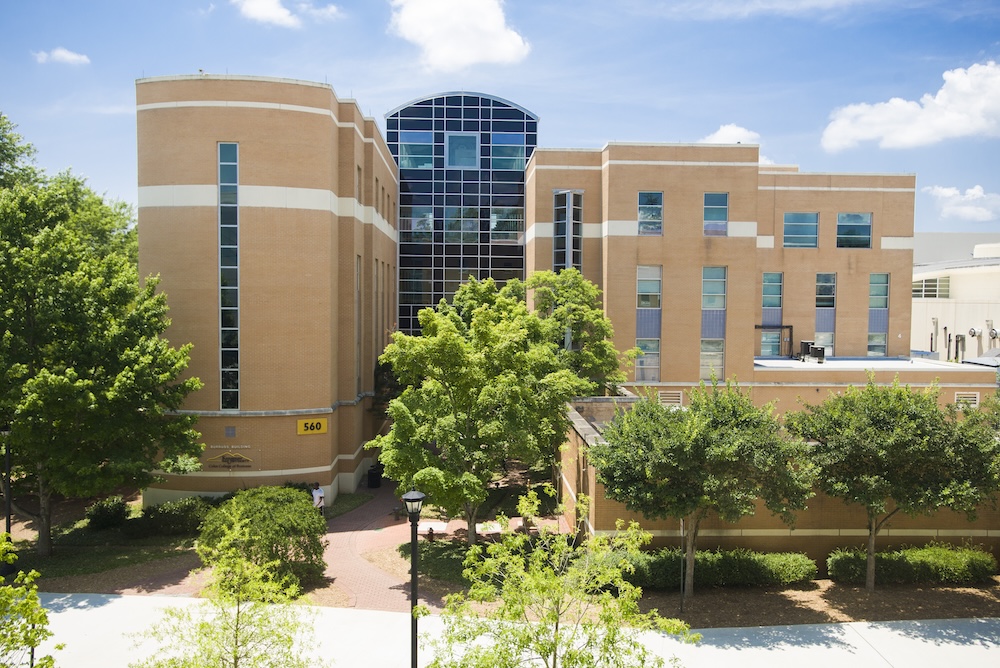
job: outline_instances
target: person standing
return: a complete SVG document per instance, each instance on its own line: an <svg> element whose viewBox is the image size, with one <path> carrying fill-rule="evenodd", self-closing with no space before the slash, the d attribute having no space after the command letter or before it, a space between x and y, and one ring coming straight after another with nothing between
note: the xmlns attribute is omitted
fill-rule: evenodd
<svg viewBox="0 0 1000 668"><path fill-rule="evenodd" d="M318 482L315 482L312 491L313 503L314 507L318 509L319 515L324 516L324 493Z"/></svg>

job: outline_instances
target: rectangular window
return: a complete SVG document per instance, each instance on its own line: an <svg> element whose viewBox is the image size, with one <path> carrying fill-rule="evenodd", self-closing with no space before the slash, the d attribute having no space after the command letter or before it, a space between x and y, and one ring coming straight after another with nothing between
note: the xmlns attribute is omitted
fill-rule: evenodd
<svg viewBox="0 0 1000 668"><path fill-rule="evenodd" d="M914 281L912 284L912 298L939 298L946 299L950 298L950 276Z"/></svg>
<svg viewBox="0 0 1000 668"><path fill-rule="evenodd" d="M663 192L638 192L638 231L640 235L662 235L663 208Z"/></svg>
<svg viewBox="0 0 1000 668"><path fill-rule="evenodd" d="M661 266L640 266L637 267L637 308L661 308Z"/></svg>
<svg viewBox="0 0 1000 668"><path fill-rule="evenodd" d="M837 227L837 248L871 248L872 213L839 213Z"/></svg>
<svg viewBox="0 0 1000 668"><path fill-rule="evenodd" d="M784 237L783 246L789 248L816 248L818 239L818 225L819 213L785 212L784 217Z"/></svg>
<svg viewBox="0 0 1000 668"><path fill-rule="evenodd" d="M564 268L572 267L582 271L582 191L554 191L553 232L553 270L558 271Z"/></svg>
<svg viewBox="0 0 1000 668"><path fill-rule="evenodd" d="M521 237L524 231L524 209L519 207L499 207L491 209L490 215L490 237L493 242L509 242L516 243Z"/></svg>
<svg viewBox="0 0 1000 668"><path fill-rule="evenodd" d="M783 295L783 272L764 272L762 280L762 307L767 308L781 307Z"/></svg>
<svg viewBox="0 0 1000 668"><path fill-rule="evenodd" d="M867 356L874 357L874 356L883 357L887 355L887 333L868 333Z"/></svg>
<svg viewBox="0 0 1000 668"><path fill-rule="evenodd" d="M431 169L433 165L433 132L403 131L399 133L399 169Z"/></svg>
<svg viewBox="0 0 1000 668"><path fill-rule="evenodd" d="M219 213L219 290L220 326L219 330L220 352L220 408L239 410L239 264L238 227L239 219L238 196L239 173L238 162L238 143L218 143Z"/></svg>
<svg viewBox="0 0 1000 668"><path fill-rule="evenodd" d="M700 343L700 373L699 378L702 380L710 380L714 376L718 379L724 379L724 339L702 339Z"/></svg>
<svg viewBox="0 0 1000 668"><path fill-rule="evenodd" d="M726 293L727 267L703 267L702 294L702 310L715 310L726 309Z"/></svg>
<svg viewBox="0 0 1000 668"><path fill-rule="evenodd" d="M479 209L472 207L445 207L444 242L449 243L478 243L480 226L479 219Z"/></svg>
<svg viewBox="0 0 1000 668"><path fill-rule="evenodd" d="M824 348L825 352L825 357L829 358L834 356L834 350L835 336L834 332L816 332L814 336L814 346Z"/></svg>
<svg viewBox="0 0 1000 668"><path fill-rule="evenodd" d="M760 356L781 356L781 331L762 331L761 336L761 343Z"/></svg>
<svg viewBox="0 0 1000 668"><path fill-rule="evenodd" d="M874 273L870 274L869 305L869 309L888 309L889 303L889 273Z"/></svg>
<svg viewBox="0 0 1000 668"><path fill-rule="evenodd" d="M636 381L648 381L659 382L660 358L660 344L659 339L636 339L636 345L640 350L642 354L637 357L635 362L636 376Z"/></svg>
<svg viewBox="0 0 1000 668"><path fill-rule="evenodd" d="M818 273L816 276L816 302L815 304L817 308L834 308L836 304L836 274L832 273Z"/></svg>
<svg viewBox="0 0 1000 668"><path fill-rule="evenodd" d="M705 236L727 236L728 222L728 208L729 204L728 199L728 193L704 193L704 201L703 232Z"/></svg>
<svg viewBox="0 0 1000 668"><path fill-rule="evenodd" d="M479 169L479 157L478 134L446 134L446 164L447 168L464 169Z"/></svg>
<svg viewBox="0 0 1000 668"><path fill-rule="evenodd" d="M525 135L521 133L491 133L491 168L497 170L523 170L526 163Z"/></svg>
<svg viewBox="0 0 1000 668"><path fill-rule="evenodd" d="M434 225L433 216L433 208L429 206L402 206L400 212L401 216L399 222L399 242L430 242L432 238Z"/></svg>

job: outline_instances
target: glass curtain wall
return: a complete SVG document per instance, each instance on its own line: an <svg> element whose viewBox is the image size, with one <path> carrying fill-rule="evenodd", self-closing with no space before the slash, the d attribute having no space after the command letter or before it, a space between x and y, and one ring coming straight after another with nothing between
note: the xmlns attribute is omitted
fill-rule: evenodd
<svg viewBox="0 0 1000 668"><path fill-rule="evenodd" d="M524 168L537 143L537 116L514 103L492 96L474 93L444 93L410 102L386 114L386 141L399 167L399 300L398 329L411 334L420 331L417 315L422 308L435 306L441 299L450 299L465 279L492 277L501 284L512 278L524 279Z"/></svg>

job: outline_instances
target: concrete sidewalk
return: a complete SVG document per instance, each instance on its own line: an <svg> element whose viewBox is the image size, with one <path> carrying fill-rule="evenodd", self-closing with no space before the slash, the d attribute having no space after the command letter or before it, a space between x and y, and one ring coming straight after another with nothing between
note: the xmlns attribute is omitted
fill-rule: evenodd
<svg viewBox="0 0 1000 668"><path fill-rule="evenodd" d="M702 630L703 640L697 645L684 645L668 637L652 634L645 636L648 647L665 657L677 656L686 668L727 666L781 668L864 668L961 666L967 668L1000 666L1000 618L814 625ZM155 625L165 607L196 605L201 600L177 597L76 594L41 594L42 602L50 612L50 628L56 635L41 653L49 653L54 642L65 643L65 649L54 653L57 665L75 668L118 668L149 655L149 645L137 647L128 635ZM316 613L314 629L320 660L311 665L388 667L409 665L410 618L407 613L339 608L312 608ZM434 635L441 627L441 618L433 616L420 619L420 633ZM430 658L425 650L419 664L426 665Z"/></svg>

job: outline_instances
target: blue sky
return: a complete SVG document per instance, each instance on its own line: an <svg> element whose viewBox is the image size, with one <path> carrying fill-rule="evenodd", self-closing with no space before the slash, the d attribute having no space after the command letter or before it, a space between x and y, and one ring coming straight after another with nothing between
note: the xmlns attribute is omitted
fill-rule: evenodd
<svg viewBox="0 0 1000 668"><path fill-rule="evenodd" d="M762 159L812 172L917 173L916 231L1000 232L1000 3L992 0L345 0L0 0L6 31L0 46L0 109L38 150L38 163L51 174L70 167L100 193L134 203L136 199L134 81L143 77L206 72L286 77L330 83L340 98L352 98L383 126L386 112L417 97L449 90L483 91L512 100L541 116L539 144L546 147L599 147L610 141L760 143Z"/></svg>

